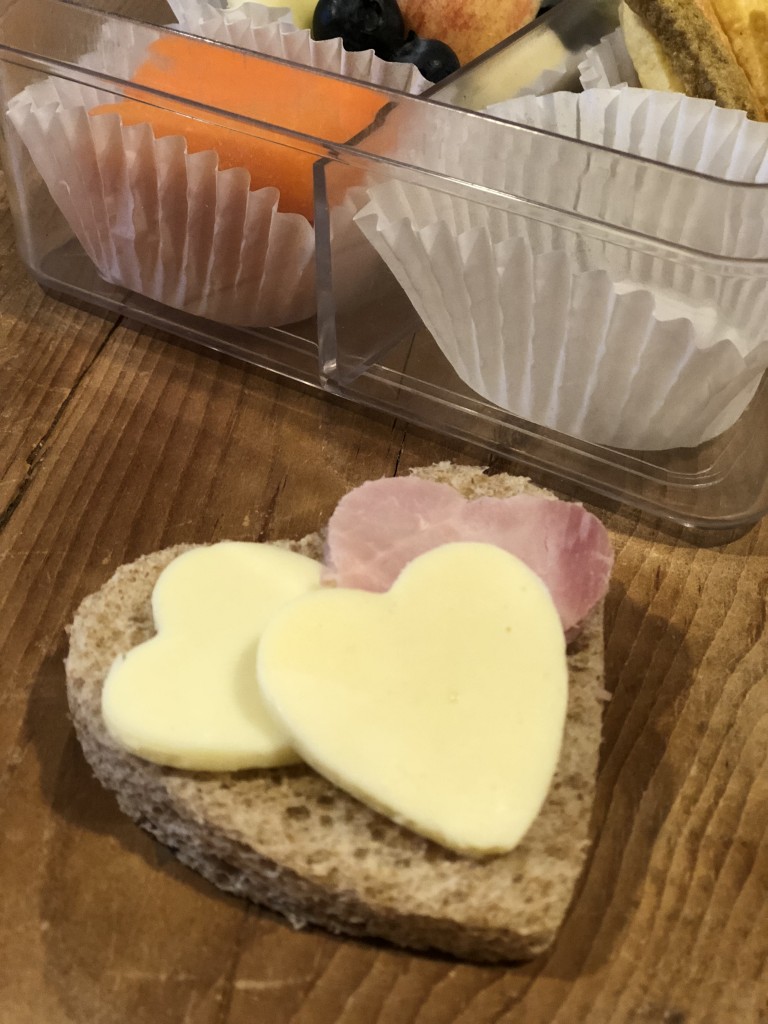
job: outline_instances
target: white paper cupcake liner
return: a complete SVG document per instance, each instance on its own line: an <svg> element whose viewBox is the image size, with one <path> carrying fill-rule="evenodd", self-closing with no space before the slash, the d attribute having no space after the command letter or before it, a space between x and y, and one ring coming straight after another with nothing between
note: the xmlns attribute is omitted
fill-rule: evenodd
<svg viewBox="0 0 768 1024"><path fill-rule="evenodd" d="M675 166L735 182L768 183L768 125L749 120L742 111L721 109L712 102L673 93L662 93L632 88L592 89L581 94L562 92L540 97L523 97L496 104L486 111L498 117Z"/></svg>
<svg viewBox="0 0 768 1024"><path fill-rule="evenodd" d="M203 25L221 26L221 31L225 32L230 28L235 32L242 31L244 26L255 30L274 23L283 23L290 28L294 28L289 6L275 7L255 2L247 2L235 8L229 8L224 0L219 3L202 0L167 0L179 27L185 32L200 35Z"/></svg>
<svg viewBox="0 0 768 1024"><path fill-rule="evenodd" d="M748 120L743 112L718 108L713 102L675 94L626 87L617 89L591 89L581 94L562 93L509 100L488 109L494 116L680 168L727 181L754 184L768 184L768 125ZM607 171L601 176L597 166L560 177L571 183L574 191L571 208L583 215L726 257L764 257L768 249L768 209L763 195L756 191L733 190L725 202L713 205L711 189L681 177L668 177L661 188L656 168L641 163L623 165L621 188ZM548 190L553 168L542 168L538 194ZM506 186L516 192L514 167ZM553 195L563 186L551 181Z"/></svg>
<svg viewBox="0 0 768 1024"><path fill-rule="evenodd" d="M574 272L572 255L565 251L534 252L527 236L496 238L489 224L455 234L451 225L440 219L425 224L425 210L418 217L407 214L401 186L379 186L356 219L360 228L386 262L459 377L475 392L512 414L590 442L625 448L650 450L697 445L725 430L744 412L768 363L768 330L745 353L729 336L717 337L716 314L703 345L700 324L675 316L671 302L664 311L669 318L659 318L655 296L647 290L617 288L605 270Z"/></svg>
<svg viewBox="0 0 768 1024"><path fill-rule="evenodd" d="M741 112L723 110L708 101L624 87L610 90L595 89L583 94L561 93L507 100L486 109L493 117L541 129L548 133L507 130L503 124L480 118L457 118L454 111L431 104L422 109L390 112L381 128L365 144L383 156L571 214L723 258L768 258L768 207L763 189L721 188L715 182L678 171L690 166L703 175L749 184L768 182L768 125L748 121ZM574 138L607 147L605 153L571 143ZM624 160L624 153L646 157L641 160Z"/></svg>
<svg viewBox="0 0 768 1024"><path fill-rule="evenodd" d="M576 215L579 219L550 217L553 226L547 228L531 219L427 188L407 187L406 214L423 224L435 219L434 206L456 232L484 225L495 218L509 224L505 234L525 233L537 253L559 248L571 251L579 269L605 268L615 282L631 281L637 287L676 287L688 261L642 259L631 236L614 235L614 242L596 240L601 235L585 221L614 226L725 258L766 258L768 254L768 207L763 189L732 189L721 192L723 202L713 202L711 185L643 161L617 161L584 147L574 150L565 139L526 132L505 133L501 125L490 126L477 119L452 123L449 112L430 107L429 117L389 115L384 125L366 144L402 163L426 167L435 172ZM660 162L691 164L704 173L752 183L768 182L768 126L750 122L739 112L721 110L709 102L659 93L660 105L643 90L627 89L515 99L491 108L492 112L564 136L579 138L646 155Z"/></svg>
<svg viewBox="0 0 768 1024"><path fill-rule="evenodd" d="M277 210L278 191L271 188L250 191L250 173L243 167L220 171L215 152L189 153L183 137L155 138L148 124L125 126L117 114L88 115L88 110L115 97L56 78L28 88L11 102L8 113L49 191L101 275L110 282L186 312L228 324L247 326L276 326L304 319L315 312L314 273L314 230L305 217Z"/></svg>
<svg viewBox="0 0 768 1024"><path fill-rule="evenodd" d="M624 85L639 87L640 83L632 61L625 44L622 29L618 28L606 36L595 46L588 49L578 65L579 77L583 89L608 88Z"/></svg>
<svg viewBox="0 0 768 1024"><path fill-rule="evenodd" d="M414 65L385 61L376 56L373 50L353 52L345 50L340 39L313 40L308 30L295 28L289 15L285 16L283 9L273 9L257 3L249 3L233 10L225 10L205 0L192 0L191 5L184 0L169 0L180 27L186 32L271 56L285 59L320 70L339 74L367 83L417 95L432 85Z"/></svg>
<svg viewBox="0 0 768 1024"><path fill-rule="evenodd" d="M768 289L763 278L724 273L706 260L680 259L662 246L639 244L636 235L594 229L585 218L685 244L694 238L705 254L767 255L768 217L760 190L743 190L739 201L724 209L707 209L707 190L678 175L669 197L658 191L658 166L637 161L624 178L636 188L616 187L612 160L595 160L589 148L573 153L555 139L524 132L510 134L507 147L479 121L468 121L453 131L449 113L432 115L432 133L418 119L390 116L379 136L379 151L398 161L542 203L542 208L502 201L495 206L439 188L439 182L383 181L372 184L356 222L390 269L459 377L480 395L509 412L591 442L639 450L695 446L727 429L746 408L768 363ZM503 107L512 120L628 151L649 147L648 156L683 160L741 178L765 180L765 125L756 132L743 116L694 100L694 117L687 117L687 97L663 97L665 117L641 90L626 89L509 100ZM737 162L728 156L735 146L741 154Z"/></svg>

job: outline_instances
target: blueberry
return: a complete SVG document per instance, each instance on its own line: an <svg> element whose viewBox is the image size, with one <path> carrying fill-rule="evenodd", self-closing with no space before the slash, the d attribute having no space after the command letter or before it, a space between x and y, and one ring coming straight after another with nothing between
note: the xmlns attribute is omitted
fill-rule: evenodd
<svg viewBox="0 0 768 1024"><path fill-rule="evenodd" d="M414 64L425 78L433 83L439 81L460 68L459 60L453 50L443 42L435 39L424 39L417 36L414 32L410 32L405 42L389 59L394 61Z"/></svg>
<svg viewBox="0 0 768 1024"><path fill-rule="evenodd" d="M373 49L379 57L387 59L402 45L405 34L404 22L396 0L319 0L314 12L311 35L317 40L341 37L345 49L352 51Z"/></svg>

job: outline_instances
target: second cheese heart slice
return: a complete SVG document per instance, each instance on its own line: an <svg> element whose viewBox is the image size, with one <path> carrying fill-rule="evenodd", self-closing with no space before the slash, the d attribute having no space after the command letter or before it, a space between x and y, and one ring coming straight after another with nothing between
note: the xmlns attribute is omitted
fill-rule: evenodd
<svg viewBox="0 0 768 1024"><path fill-rule="evenodd" d="M485 543L454 543L435 548L411 562L384 595L342 588L313 591L277 612L264 631L257 656L257 674L264 700L304 759L335 784L401 824L454 850L477 855L507 851L517 844L536 817L548 791L558 760L567 706L567 666L560 618L546 586L522 561L499 548Z"/></svg>
<svg viewBox="0 0 768 1024"><path fill-rule="evenodd" d="M225 542L193 548L173 560L159 577L151 597L157 634L117 659L108 674L102 694L102 713L111 737L132 753L160 764L192 770L221 771L280 765L298 760L282 727L271 718L260 697L252 674L255 652L264 626L281 606L319 585L320 565L312 559L267 543Z"/></svg>

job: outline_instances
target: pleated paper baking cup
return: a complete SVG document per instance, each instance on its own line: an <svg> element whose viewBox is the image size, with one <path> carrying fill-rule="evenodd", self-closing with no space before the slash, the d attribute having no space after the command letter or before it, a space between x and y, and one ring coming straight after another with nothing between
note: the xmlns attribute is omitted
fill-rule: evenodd
<svg viewBox="0 0 768 1024"><path fill-rule="evenodd" d="M640 83L631 58L627 50L621 28L618 28L603 38L596 46L588 48L584 56L578 65L579 77L583 89L610 88L625 85L639 87Z"/></svg>
<svg viewBox="0 0 768 1024"><path fill-rule="evenodd" d="M630 154L725 181L752 184L768 184L768 124L750 121L742 111L722 109L710 101L674 94L626 87L615 89L591 89L581 94L563 93L509 100L488 109L494 116ZM659 187L658 176L639 164L626 170L621 189L601 173L583 174L573 208L581 214L723 256L745 258L763 256L768 249L768 211L762 194L739 191L724 203L713 205L710 190L684 178L668 178L664 188ZM538 196L549 191L546 179L538 186ZM551 192L556 195L558 186L553 182ZM552 167L541 170L552 175Z"/></svg>
<svg viewBox="0 0 768 1024"><path fill-rule="evenodd" d="M224 0L219 3L206 0L167 0L179 26L183 31L193 34L201 35L204 26L218 27L223 33L229 26L236 33L247 28L257 30L270 24L281 22L290 28L294 28L290 7L279 7L249 1L237 7L229 8Z"/></svg>
<svg viewBox="0 0 768 1024"><path fill-rule="evenodd" d="M233 10L225 10L205 0L195 0L190 4L176 0L169 0L179 25L185 32L274 57L286 59L318 70L340 74L367 83L417 95L432 85L412 64L385 61L376 56L373 50L345 51L341 39L313 40L309 30L296 28L284 9L273 9L257 3L249 3Z"/></svg>
<svg viewBox="0 0 768 1024"><path fill-rule="evenodd" d="M355 221L393 273L459 378L481 397L517 416L592 443L646 450L696 446L727 429L744 412L768 363L768 335L763 318L761 340L728 337L714 309L701 308L697 322L678 315L673 298L643 289L618 286L604 270L574 271L573 254L563 250L535 252L527 235L501 237L498 219L455 232L454 225L441 217L430 221L424 208L416 217L406 213L406 187L384 184L371 191L369 201Z"/></svg>
<svg viewBox="0 0 768 1024"><path fill-rule="evenodd" d="M314 230L305 217L277 210L279 194L273 187L250 191L250 173L244 168L219 169L215 152L188 153L185 140L175 136L155 139L149 124L125 125L115 112L90 116L88 110L115 97L58 79L45 81L28 88L10 103L9 116L47 187L89 257L106 280L188 313L231 325L276 326L304 319L315 312L314 277Z"/></svg>
<svg viewBox="0 0 768 1024"><path fill-rule="evenodd" d="M622 152L734 182L768 183L768 124L748 120L744 112L717 107L713 101L628 87L615 89L592 89L580 94L561 92L545 96L519 98L496 104L487 111L497 117L597 144Z"/></svg>

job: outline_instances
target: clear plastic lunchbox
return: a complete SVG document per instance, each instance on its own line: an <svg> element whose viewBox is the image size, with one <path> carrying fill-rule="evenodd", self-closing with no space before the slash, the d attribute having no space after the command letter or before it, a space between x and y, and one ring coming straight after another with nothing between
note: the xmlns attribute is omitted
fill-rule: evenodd
<svg viewBox="0 0 768 1024"><path fill-rule="evenodd" d="M768 512L768 461L762 439L768 418L768 185L744 175L684 169L660 157L630 155L614 140L646 123L644 100L630 88L585 94L578 69L586 53L617 26L617 0L564 0L527 28L420 96L349 79L302 63L198 38L190 42L193 61L236 61L238 74L281 83L300 119L263 121L256 110L214 105L204 71L193 86L176 91L138 83L133 73L143 54L178 37L164 4L126 0L25 0L8 5L0 19L0 90L4 115L3 156L21 257L41 285L156 326L280 375L510 457L550 483L559 479L687 526L712 530L747 526ZM240 150L301 163L313 213L275 215L270 191L255 192L241 168L221 169L210 151L186 152L184 139L156 140L146 125L169 113L210 137L226 135ZM324 137L315 115L320 98L337 96L371 112L351 137ZM581 139L559 121L572 115L586 127L604 117L614 134L605 142ZM524 96L547 96L552 124L531 123ZM737 128L747 161L760 165L760 130ZM132 122L94 115L130 97ZM669 133L682 123L677 108L668 115Z"/></svg>

